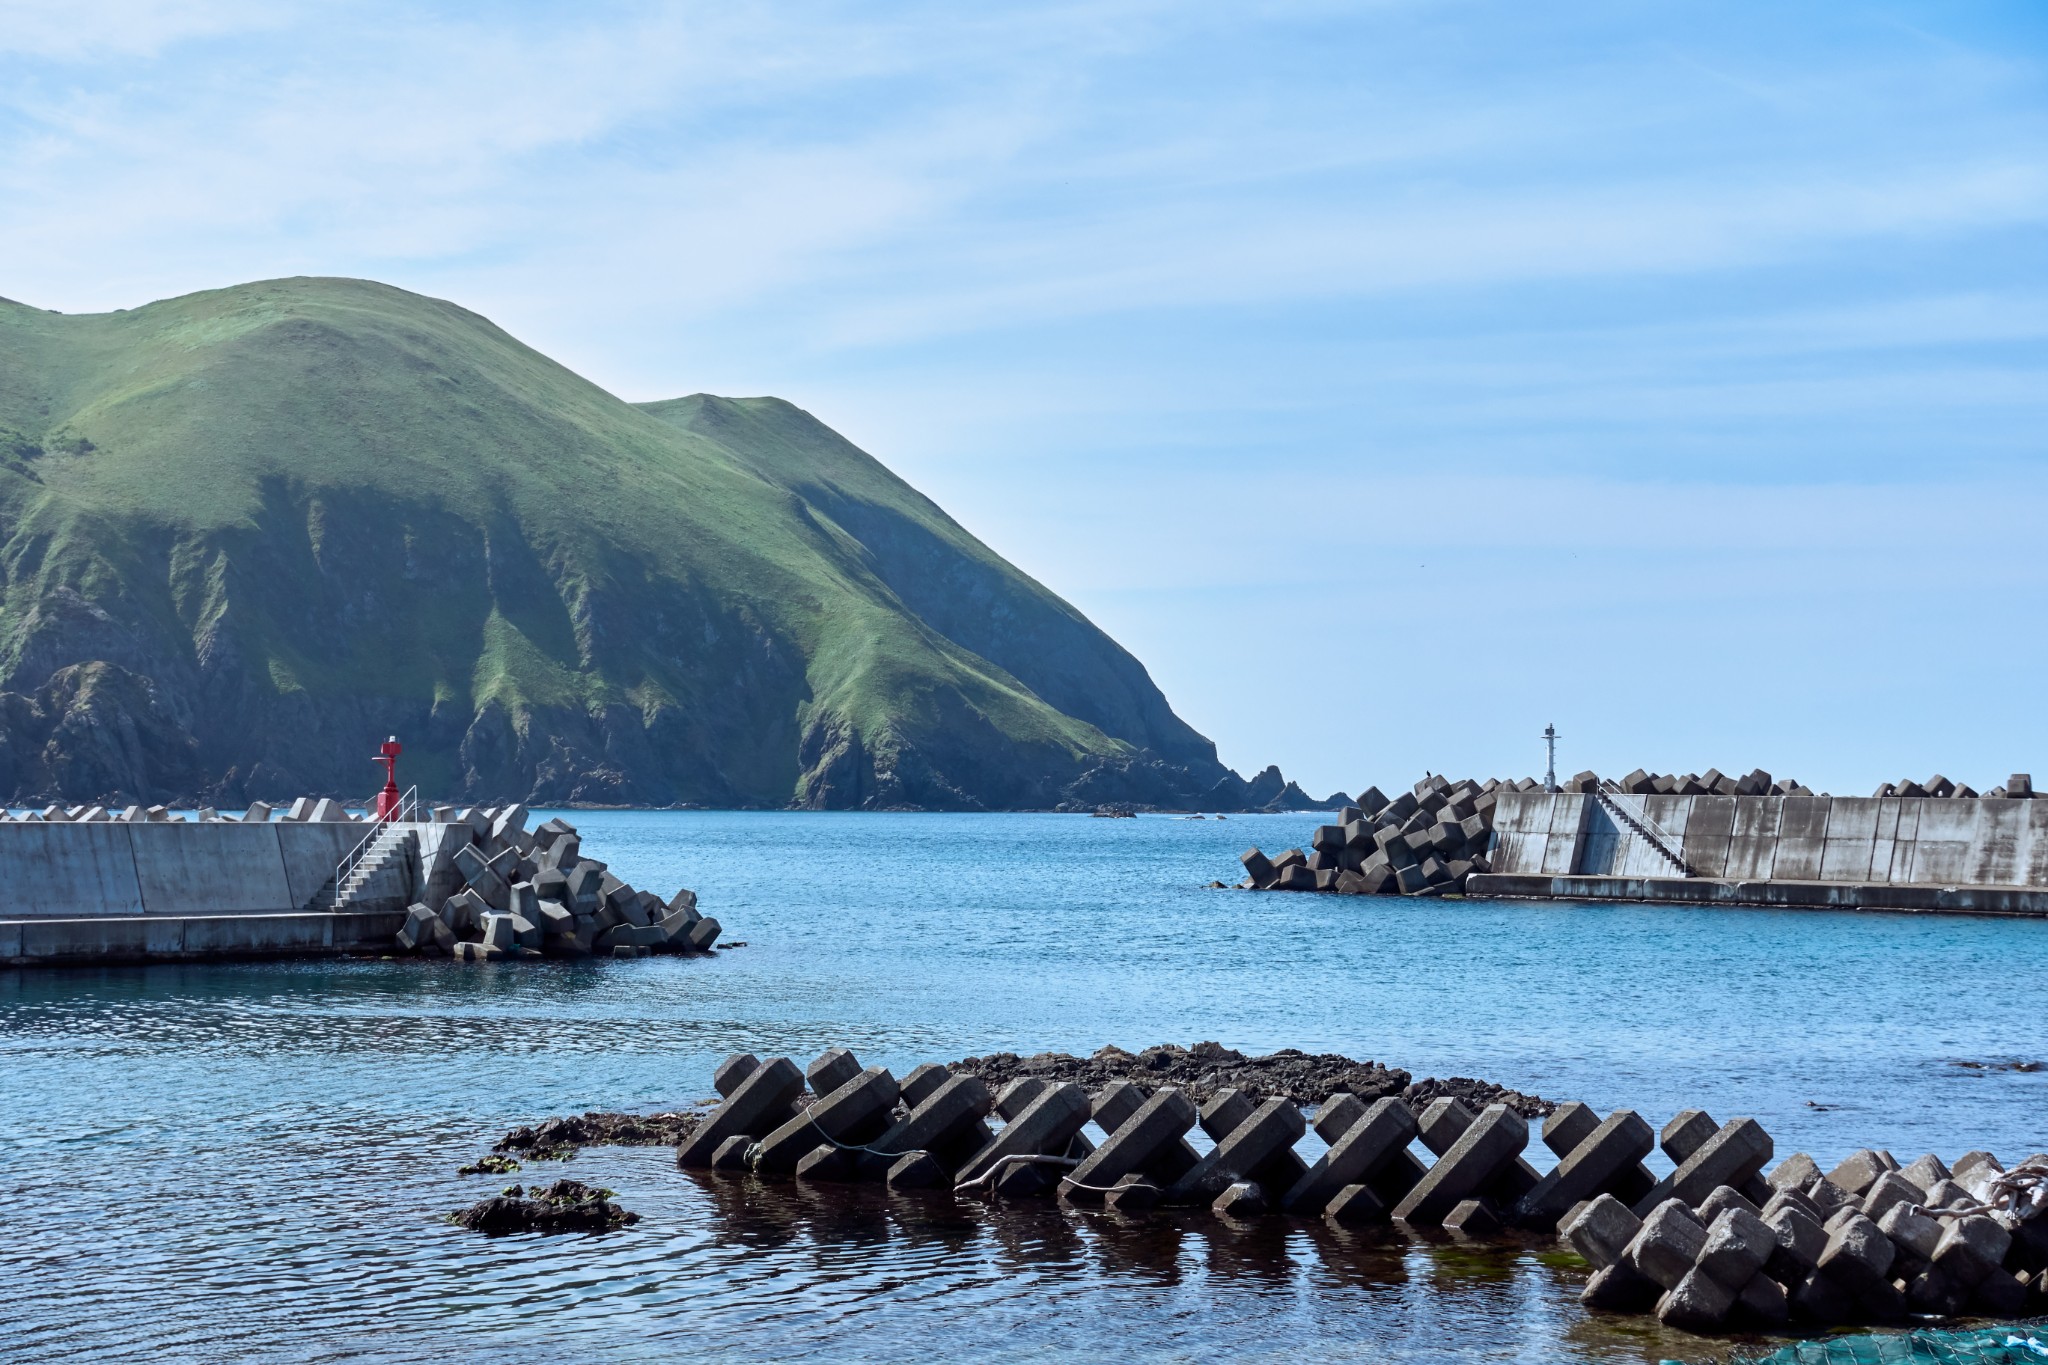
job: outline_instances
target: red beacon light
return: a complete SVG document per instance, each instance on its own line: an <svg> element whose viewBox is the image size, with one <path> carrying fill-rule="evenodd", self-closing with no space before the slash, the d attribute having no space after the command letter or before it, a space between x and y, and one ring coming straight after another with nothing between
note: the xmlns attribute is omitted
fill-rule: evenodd
<svg viewBox="0 0 2048 1365"><path fill-rule="evenodd" d="M395 765L402 748L395 736L390 736L380 747L380 753L372 760L383 764L387 771L387 780L376 801L375 816L378 821L387 821L394 819L399 811L401 794L395 780Z"/></svg>

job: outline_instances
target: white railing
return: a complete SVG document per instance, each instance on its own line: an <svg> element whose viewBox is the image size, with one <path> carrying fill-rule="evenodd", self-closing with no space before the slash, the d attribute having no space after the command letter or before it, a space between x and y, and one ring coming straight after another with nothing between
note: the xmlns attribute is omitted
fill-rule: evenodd
<svg viewBox="0 0 2048 1365"><path fill-rule="evenodd" d="M374 842L387 831L391 825L416 822L418 817L417 787L413 786L403 794L394 812L390 816L381 818L373 817L373 829L349 851L337 866L334 878L334 909L340 910L349 879L366 858Z"/></svg>

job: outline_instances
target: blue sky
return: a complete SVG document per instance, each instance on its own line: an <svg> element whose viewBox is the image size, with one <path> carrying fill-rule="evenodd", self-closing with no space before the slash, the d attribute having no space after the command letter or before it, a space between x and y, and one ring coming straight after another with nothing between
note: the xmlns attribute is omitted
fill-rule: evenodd
<svg viewBox="0 0 2048 1365"><path fill-rule="evenodd" d="M625 397L779 393L842 429L1122 640L1241 771L1275 761L1314 789L1535 770L1544 722L1557 722L1568 768L1767 769L1844 792L1938 769L1983 787L2048 763L2048 5L2012 3L1282 3L434 5L0 0L0 295L89 312L248 279L300 273L363 275L462 302Z"/></svg>

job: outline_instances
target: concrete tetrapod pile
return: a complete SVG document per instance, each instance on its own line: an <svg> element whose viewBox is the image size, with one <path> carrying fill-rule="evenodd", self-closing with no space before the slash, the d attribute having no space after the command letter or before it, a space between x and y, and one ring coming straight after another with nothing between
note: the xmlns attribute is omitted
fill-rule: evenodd
<svg viewBox="0 0 2048 1365"><path fill-rule="evenodd" d="M211 807L200 807L195 813L196 823L267 823L277 811L276 819L286 822L335 823L372 823L368 818L355 815L338 801L328 798L301 797L283 809L264 802L253 802L243 816L222 815ZM15 820L25 823L185 823L185 816L162 805L142 806L137 804L124 807L90 806L51 806L16 817L0 807L0 822Z"/></svg>
<svg viewBox="0 0 2048 1365"><path fill-rule="evenodd" d="M1763 1176L1774 1145L1753 1118L1718 1124L1698 1109L1682 1113L1658 1133L1626 1109L1602 1119L1582 1103L1559 1106L1542 1127L1558 1165L1541 1176L1523 1159L1530 1125L1503 1104L1476 1112L1455 1098L1437 1098L1417 1113L1398 1098L1333 1094L1308 1117L1294 1102L1223 1089L1198 1108L1180 1089L1113 1081L1092 1094L1072 1081L1019 1077L994 1095L979 1078L924 1064L901 1079L833 1047L803 1070L787 1058L728 1057L713 1076L722 1101L678 1146L679 1167L1016 1197L1044 1197L1126 1211L1155 1207L1205 1207L1226 1218L1282 1213L1352 1224L1389 1222L1480 1239L1510 1227L1560 1235L1596 1269L1582 1297L1592 1306L1646 1312L1693 1332L1803 1320L1827 1324L1970 1311L2007 1315L2048 1307L2048 1157L2032 1158L2008 1174L1986 1153L1971 1153L1952 1170L1930 1155L1901 1170L1882 1152L1860 1151L1826 1176L1802 1153ZM1676 1169L1659 1180L1641 1163L1659 1142ZM1309 1162L1295 1148L1311 1125L1326 1147ZM1199 1152L1187 1137L1199 1125L1211 1144Z"/></svg>
<svg viewBox="0 0 2048 1365"><path fill-rule="evenodd" d="M1951 1169L1930 1153L1902 1170L1888 1153L1865 1149L1824 1175L1806 1154L1795 1154L1748 1191L1721 1185L1694 1203L1695 1189L1655 1189L1632 1207L1610 1193L1577 1208L1564 1223L1563 1236L1597 1270L1582 1296L1589 1305L1620 1311L1653 1310L1666 1324L1698 1332L1729 1326L1772 1326L1794 1319L1826 1324L1902 1321L1912 1315L2009 1317L2048 1310L2048 1156L2034 1156L2007 1173L1990 1153L1970 1152Z"/></svg>
<svg viewBox="0 0 2048 1365"><path fill-rule="evenodd" d="M1467 875L1491 870L1485 853L1491 838L1496 791L1534 789L1538 782L1452 781L1433 774L1390 801L1374 786L1361 794L1356 805L1342 808L1337 823L1317 828L1309 853L1294 848L1270 859L1256 847L1241 856L1247 875L1240 888L1261 890L1332 891L1344 894L1415 893L1461 889Z"/></svg>
<svg viewBox="0 0 2048 1365"><path fill-rule="evenodd" d="M1317 828L1308 853L1292 848L1271 859L1256 847L1240 857L1247 874L1239 889L1336 892L1342 894L1438 894L1461 891L1470 874L1489 872L1494 809L1499 792L1539 790L1543 784L1532 778L1452 781L1432 774L1390 801L1375 787L1369 787L1352 806L1341 808L1337 823ZM1565 792L1613 791L1633 794L1778 796L1815 794L1801 785L1776 781L1761 768L1737 779L1710 769L1706 774L1656 775L1639 770L1616 782L1585 771L1558 785Z"/></svg>
<svg viewBox="0 0 2048 1365"><path fill-rule="evenodd" d="M396 941L407 952L448 953L465 962L540 957L641 956L657 952L709 952L721 931L717 920L699 915L694 891L682 889L667 901L622 882L602 862L582 856L576 829L558 818L526 831L526 807L515 805L500 808L436 809L435 825L444 827L435 862L447 865L442 877L430 870L421 880L431 899L412 904ZM432 904L433 887L453 881L462 888Z"/></svg>

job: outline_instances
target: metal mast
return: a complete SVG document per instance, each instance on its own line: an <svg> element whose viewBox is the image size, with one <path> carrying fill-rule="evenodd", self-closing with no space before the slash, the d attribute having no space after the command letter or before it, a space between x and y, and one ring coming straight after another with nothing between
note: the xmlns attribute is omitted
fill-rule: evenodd
<svg viewBox="0 0 2048 1365"><path fill-rule="evenodd" d="M1544 781L1545 791L1553 793L1558 791L1555 775L1555 747L1558 736L1553 723L1547 724L1542 736L1546 740L1547 760L1546 775Z"/></svg>

